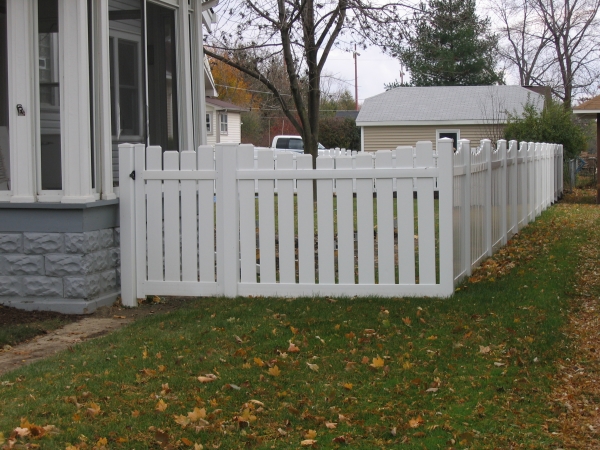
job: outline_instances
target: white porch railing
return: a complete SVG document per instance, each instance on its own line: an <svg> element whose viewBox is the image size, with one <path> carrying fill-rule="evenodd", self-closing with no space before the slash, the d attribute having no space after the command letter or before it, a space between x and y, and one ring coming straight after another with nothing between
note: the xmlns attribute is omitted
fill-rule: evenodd
<svg viewBox="0 0 600 450"><path fill-rule="evenodd" d="M312 156L258 151L257 162L251 145L202 146L196 151L162 152L161 148L126 144L120 146L121 232L121 283L123 304L131 306L146 295L231 296L242 295L285 296L339 295L420 296L451 296L456 282L518 230L555 200L562 190L561 170L555 170L560 147L543 144L522 144L517 156L516 143L500 141L497 150L491 153L489 140L472 152L468 141L462 141L454 155L450 139L441 139L434 155L431 142L419 142L416 146L352 155L342 152L317 157L317 169L312 169ZM313 199L313 181L316 186L316 203ZM434 201L434 189L440 200Z"/></svg>

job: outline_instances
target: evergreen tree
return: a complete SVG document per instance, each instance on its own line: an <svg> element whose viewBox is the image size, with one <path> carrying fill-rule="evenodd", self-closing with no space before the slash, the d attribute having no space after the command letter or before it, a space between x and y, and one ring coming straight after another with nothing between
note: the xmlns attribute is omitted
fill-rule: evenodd
<svg viewBox="0 0 600 450"><path fill-rule="evenodd" d="M502 73L495 72L498 41L497 36L490 31L491 27L489 18L480 20L476 13L475 0L429 0L428 4L421 3L420 12L413 30L409 35L404 45L395 47L401 61L410 71L412 85L417 86L485 85L489 85L503 82Z"/></svg>

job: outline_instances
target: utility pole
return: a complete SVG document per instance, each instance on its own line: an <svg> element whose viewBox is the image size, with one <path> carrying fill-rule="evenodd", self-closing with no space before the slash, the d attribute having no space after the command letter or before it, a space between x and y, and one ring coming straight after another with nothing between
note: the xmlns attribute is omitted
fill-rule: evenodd
<svg viewBox="0 0 600 450"><path fill-rule="evenodd" d="M357 56L361 56L360 55L356 50L356 44L354 44L354 50L353 54L355 69L355 110L359 111L358 110L358 93L357 74Z"/></svg>
<svg viewBox="0 0 600 450"><path fill-rule="evenodd" d="M403 78L405 74L403 71L402 64L400 68L400 74L399 72L401 84L403 84L404 83Z"/></svg>

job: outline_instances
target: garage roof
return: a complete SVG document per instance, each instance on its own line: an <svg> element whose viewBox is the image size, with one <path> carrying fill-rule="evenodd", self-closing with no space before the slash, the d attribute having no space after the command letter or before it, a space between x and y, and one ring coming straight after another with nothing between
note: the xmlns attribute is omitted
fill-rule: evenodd
<svg viewBox="0 0 600 450"><path fill-rule="evenodd" d="M507 113L521 115L528 100L538 108L543 108L544 96L521 86L499 86L451 86L429 87L399 87L365 100L356 121L358 126L411 125L448 124L471 124L488 123L494 121L506 122Z"/></svg>

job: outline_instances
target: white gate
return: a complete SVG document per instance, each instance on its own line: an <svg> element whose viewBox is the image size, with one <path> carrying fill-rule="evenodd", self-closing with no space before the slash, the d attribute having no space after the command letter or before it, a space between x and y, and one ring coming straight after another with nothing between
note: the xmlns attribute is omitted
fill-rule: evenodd
<svg viewBox="0 0 600 450"><path fill-rule="evenodd" d="M120 146L120 175L122 266L121 279L123 304L130 305L147 295L227 296L248 295L260 296L375 295L392 297L411 296L449 296L453 293L452 202L453 153L451 139L438 142L438 156L435 160L431 142L418 142L416 148L402 147L393 152L388 150L355 155L319 156L313 169L311 156L259 151L256 168L254 164L254 148L249 145L202 146L196 151L162 152L161 148L126 144ZM439 191L439 207L435 207L434 190L436 183ZM316 186L316 202L313 201L313 180Z"/></svg>

